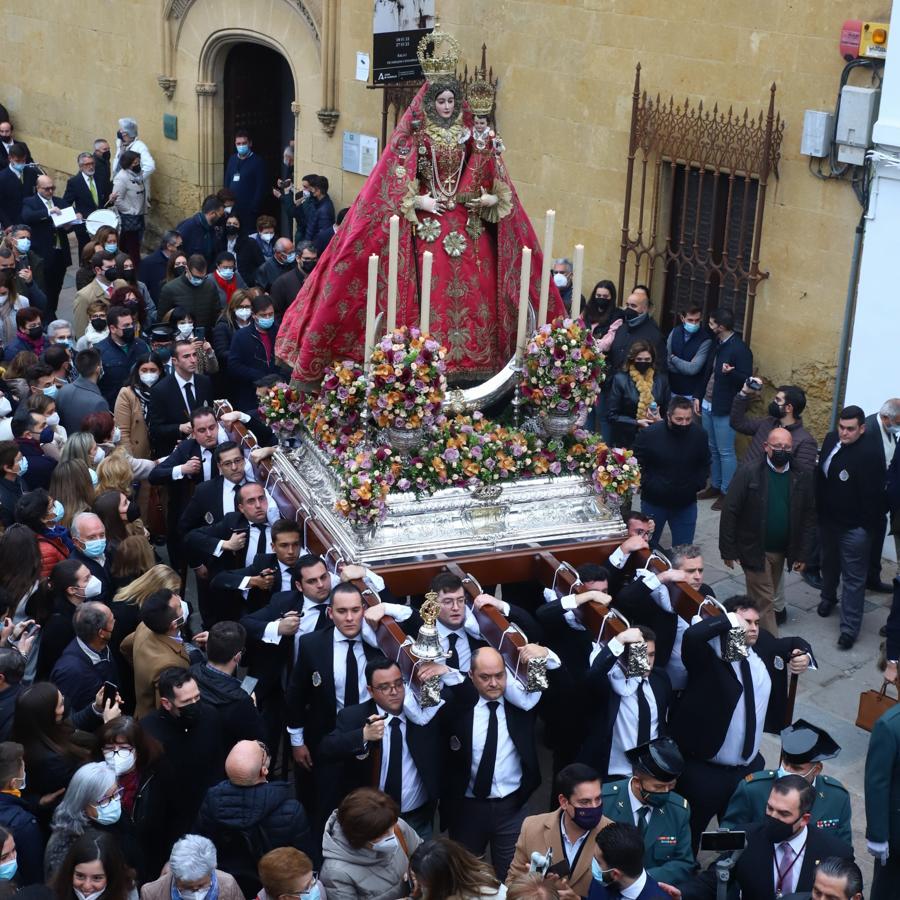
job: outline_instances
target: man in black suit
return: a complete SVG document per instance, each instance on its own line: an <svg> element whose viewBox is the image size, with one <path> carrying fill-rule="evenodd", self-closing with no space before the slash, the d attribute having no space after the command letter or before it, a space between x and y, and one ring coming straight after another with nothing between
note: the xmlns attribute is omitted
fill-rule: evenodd
<svg viewBox="0 0 900 900"><path fill-rule="evenodd" d="M816 790L800 775L788 775L775 780L767 802L765 823L747 826L746 846L733 868L730 883L739 886L743 900L770 900L797 892L812 891L817 863L827 856L853 860L853 847L822 829L808 827ZM690 893L692 897L715 898L714 866L697 879L706 889Z"/></svg>
<svg viewBox="0 0 900 900"><path fill-rule="evenodd" d="M58 214L65 203L62 199L53 196L53 181L48 175L40 175L37 179L35 196L23 198L22 207L22 220L32 228L32 248L44 261L44 291L47 298L47 318L55 320L59 296L67 269L72 263L68 233L73 228L72 224L57 228L51 216Z"/></svg>
<svg viewBox="0 0 900 900"><path fill-rule="evenodd" d="M101 582L101 591L91 598L107 604L112 600L112 582L108 568L110 559L106 552L107 544L105 527L101 519L93 512L81 512L74 516L71 528L71 535L75 550L71 553L70 558L79 560L88 568L89 572Z"/></svg>
<svg viewBox="0 0 900 900"><path fill-rule="evenodd" d="M7 117L6 110L2 109L0 112L0 170L5 170L9 164L9 152L16 143L19 143L24 148L25 154L25 160L29 163L34 162L25 142L17 142L14 135L14 127Z"/></svg>
<svg viewBox="0 0 900 900"><path fill-rule="evenodd" d="M866 438L865 414L859 406L848 406L838 413L838 428L827 435L823 442L816 471L816 505L821 537L821 564L823 585L817 613L822 617L828 617L837 604L837 591L839 580L842 585L838 647L844 651L853 647L861 627L867 575L869 570L872 534L882 528L886 507L885 472L877 446Z"/></svg>
<svg viewBox="0 0 900 900"><path fill-rule="evenodd" d="M869 445L872 453L879 461L883 479L895 455L900 431L900 398L891 398L884 403L877 414L872 414L866 418L864 439ZM882 552L888 524L888 504L885 496L882 513L878 526L871 532L871 545L866 589L880 593L891 593L893 589L891 584L881 581L881 564Z"/></svg>
<svg viewBox="0 0 900 900"><path fill-rule="evenodd" d="M671 697L671 685L665 671L654 667L656 636L650 628L642 625L629 628L610 640L594 658L584 684L592 694L591 706L598 711L591 718L591 730L579 755L579 760L597 770L605 778L609 776L627 777L632 774L632 764L626 754L635 747L664 735L666 730L666 716ZM625 666L634 646L644 643L648 667L642 676L627 677Z"/></svg>
<svg viewBox="0 0 900 900"><path fill-rule="evenodd" d="M96 176L96 159L92 153L84 152L78 155L77 164L79 171L68 179L62 201L63 206L74 206L76 212L84 220L97 209L105 207L109 198L108 185L102 183ZM74 226L80 254L90 237L84 224Z"/></svg>
<svg viewBox="0 0 900 900"><path fill-rule="evenodd" d="M759 609L751 598L738 595L725 602L726 615L699 618L684 632L681 655L689 677L676 714L669 727L687 761L676 789L691 805L691 826L694 848L713 815L723 818L731 796L742 778L765 767L759 749L763 730L779 734L785 720L788 673L799 674L815 664L811 646L800 637L776 638L759 627ZM740 628L748 655L732 654L727 633Z"/></svg>
<svg viewBox="0 0 900 900"><path fill-rule="evenodd" d="M109 196L112 190L111 152L109 142L105 139L99 138L94 140L94 156L96 168L96 178L101 190Z"/></svg>
<svg viewBox="0 0 900 900"><path fill-rule="evenodd" d="M9 228L20 221L23 200L33 194L39 172L35 166L26 164L27 149L18 142L12 145L8 152L9 166L0 172L0 229Z"/></svg>
<svg viewBox="0 0 900 900"><path fill-rule="evenodd" d="M198 407L210 407L214 399L211 379L207 376L197 373L197 351L194 341L175 341L173 352L173 372L159 380L150 390L150 435L156 457L171 453L177 441L192 434L191 412Z"/></svg>
<svg viewBox="0 0 900 900"><path fill-rule="evenodd" d="M495 872L501 883L505 880L525 814L524 805L541 780L535 740L535 705L538 699L522 691L518 682L509 678L503 658L495 649L484 647L474 651L469 678L451 689L452 697L439 716L445 742L441 803L442 815L449 824L449 836L480 857L489 843Z"/></svg>
<svg viewBox="0 0 900 900"><path fill-rule="evenodd" d="M437 724L430 721L439 708L421 709L411 691L407 691L399 665L386 658L375 658L367 664L365 673L370 699L357 705L343 708L337 715L336 728L319 744L319 755L324 761L341 763L342 776L336 786L340 789L336 799L361 786L374 787L392 796L398 803L403 819L425 840L431 839L434 814L440 790L440 732Z"/></svg>

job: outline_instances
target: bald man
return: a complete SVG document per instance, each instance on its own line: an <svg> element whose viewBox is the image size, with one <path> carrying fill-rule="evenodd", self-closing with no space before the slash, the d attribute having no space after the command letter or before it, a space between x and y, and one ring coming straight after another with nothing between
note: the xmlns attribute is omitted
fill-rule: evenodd
<svg viewBox="0 0 900 900"><path fill-rule="evenodd" d="M307 816L289 783L281 781L268 782L271 754L262 742L245 740L237 742L228 755L225 764L226 780L209 789L198 814L198 828L201 833L211 838L218 848L229 847L229 853L221 858L222 868L237 877L243 870L254 871L260 857L273 847L294 847L310 855L313 849Z"/></svg>
<svg viewBox="0 0 900 900"><path fill-rule="evenodd" d="M31 229L31 250L44 260L45 291L47 298L47 315L49 320L56 319L58 301L66 270L72 263L68 232L82 221L81 214L76 214L75 222L57 228L52 217L60 214L63 201L54 195L53 179L46 175L39 175L36 184L36 195L24 198L22 206L22 219Z"/></svg>
<svg viewBox="0 0 900 900"><path fill-rule="evenodd" d="M763 445L765 456L762 460L740 466L730 484L721 511L719 538L720 553L726 566L733 569L735 560L739 561L745 573L747 594L758 603L761 627L778 636L773 600L786 566L802 573L812 555L815 537L815 512L814 487L811 473L792 467L793 438L790 431L780 427L772 429Z"/></svg>

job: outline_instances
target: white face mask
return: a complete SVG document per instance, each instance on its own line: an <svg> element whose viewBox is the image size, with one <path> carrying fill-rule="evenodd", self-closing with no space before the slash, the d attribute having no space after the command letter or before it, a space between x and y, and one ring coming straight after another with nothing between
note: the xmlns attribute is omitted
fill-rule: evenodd
<svg viewBox="0 0 900 900"><path fill-rule="evenodd" d="M235 316L242 321L248 321L252 315L252 308L241 308L235 309Z"/></svg>
<svg viewBox="0 0 900 900"><path fill-rule="evenodd" d="M183 338L187 338L191 336L193 332L193 323L182 323L177 326L178 331L179 335Z"/></svg>
<svg viewBox="0 0 900 900"><path fill-rule="evenodd" d="M190 609L185 600L181 600L181 605L182 617L186 623L190 616Z"/></svg>
<svg viewBox="0 0 900 900"><path fill-rule="evenodd" d="M395 834L392 834L388 836L372 843L372 849L378 852L393 852L398 846L398 840Z"/></svg>
<svg viewBox="0 0 900 900"><path fill-rule="evenodd" d="M260 233L260 238L267 243L270 243L274 237L274 233Z"/></svg>
<svg viewBox="0 0 900 900"><path fill-rule="evenodd" d="M85 894L79 890L73 888L73 892L78 899L79 900L97 900L105 893L105 889L95 892L89 894Z"/></svg>
<svg viewBox="0 0 900 900"><path fill-rule="evenodd" d="M46 425L54 428L59 425L60 418L58 413L54 413L46 417Z"/></svg>
<svg viewBox="0 0 900 900"><path fill-rule="evenodd" d="M98 447L94 455L93 460L95 465L99 465L99 464L105 457L105 451L102 447Z"/></svg>
<svg viewBox="0 0 900 900"><path fill-rule="evenodd" d="M153 386L159 379L159 374L155 372L141 372L138 377L142 383L148 387Z"/></svg>
<svg viewBox="0 0 900 900"><path fill-rule="evenodd" d="M104 750L103 753L105 761L114 769L116 776L127 773L133 770L136 764L136 752L132 749L127 750Z"/></svg>
<svg viewBox="0 0 900 900"><path fill-rule="evenodd" d="M121 439L121 431L119 427L115 425L112 437L112 443L116 444L120 443Z"/></svg>
<svg viewBox="0 0 900 900"><path fill-rule="evenodd" d="M10 415L12 410L11 403L7 397L0 397L0 417L6 417ZM250 310L247 310L248 316L249 317Z"/></svg>
<svg viewBox="0 0 900 900"><path fill-rule="evenodd" d="M180 890L178 892L182 900L204 900L210 891L210 887L205 889L196 891Z"/></svg>
<svg viewBox="0 0 900 900"><path fill-rule="evenodd" d="M563 289L567 286L568 282L567 276L564 274L556 272L553 276L554 283L559 289Z"/></svg>
<svg viewBox="0 0 900 900"><path fill-rule="evenodd" d="M85 588L85 600L98 596L102 593L102 583L98 577L92 574Z"/></svg>

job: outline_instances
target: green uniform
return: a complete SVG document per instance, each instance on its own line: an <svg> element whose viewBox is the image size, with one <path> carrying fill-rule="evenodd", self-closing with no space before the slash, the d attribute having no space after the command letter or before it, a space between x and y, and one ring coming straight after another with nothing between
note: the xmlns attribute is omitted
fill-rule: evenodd
<svg viewBox="0 0 900 900"><path fill-rule="evenodd" d="M687 800L675 792L669 792L665 806L652 809L644 836L645 853L644 864L648 875L657 881L675 885L682 884L692 877L696 867L695 859L691 847L690 810ZM636 825L635 818L629 797L630 779L626 778L602 784L603 814L614 821Z"/></svg>
<svg viewBox="0 0 900 900"><path fill-rule="evenodd" d="M827 775L818 775L814 785L816 795L811 814L810 825L827 831L852 846L851 807L848 791L837 779ZM729 803L724 819L720 824L720 828L737 829L744 825L764 821L766 805L773 783L778 777L778 772L773 770L763 770L747 776L738 786Z"/></svg>

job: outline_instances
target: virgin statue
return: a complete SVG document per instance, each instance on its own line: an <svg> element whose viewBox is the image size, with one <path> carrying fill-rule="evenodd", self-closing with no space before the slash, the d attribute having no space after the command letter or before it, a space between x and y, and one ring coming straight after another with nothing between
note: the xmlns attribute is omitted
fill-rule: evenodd
<svg viewBox="0 0 900 900"><path fill-rule="evenodd" d="M494 102L494 88L486 78L477 77L464 88L455 75L460 52L456 40L438 29L421 41L418 54L427 80L406 110L380 158L321 259L285 315L275 353L292 366L295 380L316 383L330 363L341 358L362 361L366 313L367 263L370 253L380 255L377 310L386 310L390 216L397 213L401 220L398 263L397 325L418 325L423 252L433 253L430 334L447 347L447 369L452 382L474 382L495 374L515 351L522 247L533 248L529 301L537 310L542 257L534 231L518 197L503 160L503 143L487 124ZM565 312L558 292L551 280L548 313L550 319Z"/></svg>

